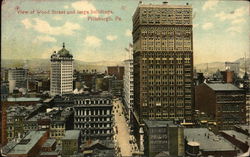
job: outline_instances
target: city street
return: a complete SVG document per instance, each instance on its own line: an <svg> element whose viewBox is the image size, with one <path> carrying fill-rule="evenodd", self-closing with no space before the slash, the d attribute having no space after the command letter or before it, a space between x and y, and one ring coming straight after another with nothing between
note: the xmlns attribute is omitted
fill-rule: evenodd
<svg viewBox="0 0 250 157"><path fill-rule="evenodd" d="M114 109L115 125L115 141L116 141L119 148L120 148L121 156L132 156L132 147L130 143L129 145L129 141L130 137L128 125L127 125L125 117L122 110L122 104L120 100L114 100Z"/></svg>

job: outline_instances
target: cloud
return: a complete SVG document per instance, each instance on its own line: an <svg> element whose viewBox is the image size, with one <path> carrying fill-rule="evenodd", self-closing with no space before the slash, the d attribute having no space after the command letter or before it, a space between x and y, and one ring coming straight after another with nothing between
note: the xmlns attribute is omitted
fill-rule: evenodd
<svg viewBox="0 0 250 157"><path fill-rule="evenodd" d="M53 16L52 18L55 20L60 21L58 20L62 20L62 16Z"/></svg>
<svg viewBox="0 0 250 157"><path fill-rule="evenodd" d="M240 19L234 19L232 22L232 24L240 24L245 22L247 21L243 18L238 18Z"/></svg>
<svg viewBox="0 0 250 157"><path fill-rule="evenodd" d="M231 22L231 26L227 29L226 28L226 32L230 32L230 34L241 33L242 31L241 25L239 24L245 23L243 22L247 22L246 21L243 16L246 15L247 15L248 11L248 7L243 6L243 7L238 8L233 11L232 11L228 13L223 12L225 11L221 11L221 12L216 14L215 17L217 17L222 21L223 21L227 20Z"/></svg>
<svg viewBox="0 0 250 157"><path fill-rule="evenodd" d="M199 24L193 24L193 28L195 28L199 26Z"/></svg>
<svg viewBox="0 0 250 157"><path fill-rule="evenodd" d="M71 4L71 5L77 12L77 10L80 11L86 11L90 12L92 9L93 11L97 10L93 4L87 1L78 1ZM84 18L88 16L88 14L85 15L83 14L79 16L82 18ZM93 16L98 17L98 14L90 14Z"/></svg>
<svg viewBox="0 0 250 157"><path fill-rule="evenodd" d="M50 56L54 53L52 52L57 51L61 49L61 47L55 46L54 47L47 49L41 53L41 58L47 59L51 57Z"/></svg>
<svg viewBox="0 0 250 157"><path fill-rule="evenodd" d="M70 7L68 5L64 5L64 8L67 9Z"/></svg>
<svg viewBox="0 0 250 157"><path fill-rule="evenodd" d="M117 39L117 36L113 35L108 35L107 34L106 39L112 41Z"/></svg>
<svg viewBox="0 0 250 157"><path fill-rule="evenodd" d="M248 13L248 8L246 7L241 7L229 13L224 13L226 12L222 11L219 13L215 14L215 17L218 17L221 21L228 20L233 20L243 16Z"/></svg>
<svg viewBox="0 0 250 157"><path fill-rule="evenodd" d="M84 41L85 45L92 47L99 47L101 44L102 40L95 36L87 36Z"/></svg>
<svg viewBox="0 0 250 157"><path fill-rule="evenodd" d="M129 36L128 37L132 36L132 31L128 29L125 31L125 36Z"/></svg>
<svg viewBox="0 0 250 157"><path fill-rule="evenodd" d="M209 30L209 29L213 28L213 23L209 22L208 22L204 24L203 24L202 28L205 30Z"/></svg>
<svg viewBox="0 0 250 157"><path fill-rule="evenodd" d="M58 41L54 38L50 36L46 35L47 36L38 36L34 39L33 43L37 43L50 42L54 42Z"/></svg>
<svg viewBox="0 0 250 157"><path fill-rule="evenodd" d="M226 32L230 32L232 34L237 33L241 33L242 32L242 28L239 26L233 26L229 27L226 31Z"/></svg>
<svg viewBox="0 0 250 157"><path fill-rule="evenodd" d="M52 35L72 35L76 32L75 31L80 29L81 28L79 24L75 23L67 22L64 23L64 25L55 27L51 26L47 21L42 20L38 18L34 18L30 20L30 19L27 18L21 21L24 25L26 29L32 29L40 33L42 33Z"/></svg>
<svg viewBox="0 0 250 157"><path fill-rule="evenodd" d="M214 7L216 7L219 1L217 0L207 0L204 4L202 8L204 11L207 10L214 9Z"/></svg>
<svg viewBox="0 0 250 157"><path fill-rule="evenodd" d="M26 29L28 29L32 27L32 25L29 19L25 18L27 19L25 19L21 21L23 25L24 25Z"/></svg>

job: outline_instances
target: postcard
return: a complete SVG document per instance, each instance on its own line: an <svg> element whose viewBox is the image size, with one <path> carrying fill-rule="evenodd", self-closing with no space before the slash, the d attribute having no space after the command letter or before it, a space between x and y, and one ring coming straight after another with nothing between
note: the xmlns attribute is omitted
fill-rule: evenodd
<svg viewBox="0 0 250 157"><path fill-rule="evenodd" d="M1 156L13 157L22 156L39 156L43 157L62 156L82 156L92 157L96 156L139 157L204 156L249 156L250 150L250 50L249 42L250 26L249 1L242 0L100 0L3 0L1 8L1 128L0 142Z"/></svg>

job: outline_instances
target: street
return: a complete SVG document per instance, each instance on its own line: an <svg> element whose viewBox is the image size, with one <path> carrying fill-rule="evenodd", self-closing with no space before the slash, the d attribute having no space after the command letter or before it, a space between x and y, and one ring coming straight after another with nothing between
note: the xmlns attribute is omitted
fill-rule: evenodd
<svg viewBox="0 0 250 157"><path fill-rule="evenodd" d="M132 156L132 146L129 142L129 141L131 138L130 133L129 135L129 130L124 114L122 110L122 104L120 100L114 100L113 106L114 104L113 112L114 110L115 124L114 130L115 132L115 142L116 142L118 147L120 148L120 152L121 156Z"/></svg>

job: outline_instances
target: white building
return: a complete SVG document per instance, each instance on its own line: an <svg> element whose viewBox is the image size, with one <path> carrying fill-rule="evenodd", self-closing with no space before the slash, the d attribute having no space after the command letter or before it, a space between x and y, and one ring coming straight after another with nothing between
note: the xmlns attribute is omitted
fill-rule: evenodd
<svg viewBox="0 0 250 157"><path fill-rule="evenodd" d="M134 92L133 79L134 81L133 76L133 59L129 59L124 61L124 68L125 66L124 71L124 99L125 107L127 111L129 120L130 121L131 116L131 112L133 112L133 108L134 94L133 94Z"/></svg>
<svg viewBox="0 0 250 157"><path fill-rule="evenodd" d="M56 54L56 50L51 56L51 60L50 81L50 93L52 96L57 95L61 95L65 94L72 93L73 89L73 57L69 52L69 51L65 49L65 46L63 42L63 48L59 51Z"/></svg>

